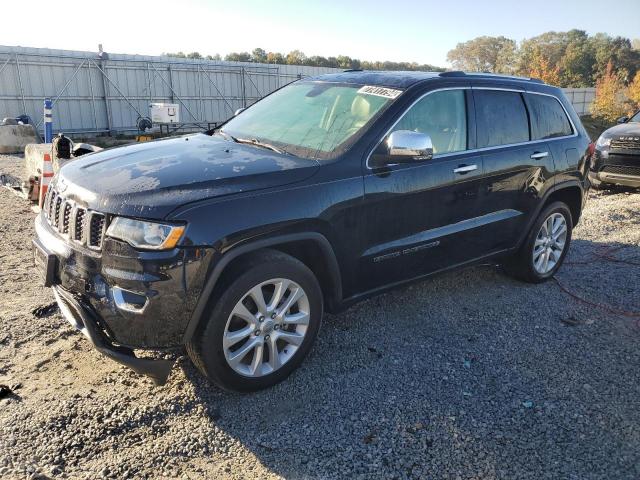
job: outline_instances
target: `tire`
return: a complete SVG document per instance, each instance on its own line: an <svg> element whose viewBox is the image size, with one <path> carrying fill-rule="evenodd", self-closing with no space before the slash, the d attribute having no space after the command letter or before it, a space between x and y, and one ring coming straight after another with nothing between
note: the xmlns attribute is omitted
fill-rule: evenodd
<svg viewBox="0 0 640 480"><path fill-rule="evenodd" d="M235 266L226 280L224 290L210 301L211 308L208 316L196 331L193 338L187 345L189 355L196 367L210 380L226 390L245 392L255 391L270 387L282 381L299 366L312 347L320 327L323 310L323 299L320 285L311 270L299 260L278 251L266 250L250 256ZM275 307L285 308L287 302L301 296L294 304L279 315L279 308L267 310L279 291L283 297ZM262 312L255 301L261 294L264 300ZM240 360L234 361L240 353L244 355ZM238 342L231 345L223 345L225 341L229 343ZM295 340L298 345L286 342ZM287 323L295 320L302 323Z"/></svg>
<svg viewBox="0 0 640 480"><path fill-rule="evenodd" d="M570 246L573 225L571 212L566 204L558 201L546 206L539 215L528 234L522 246L503 265L504 269L508 275L520 280L531 283L541 283L553 277L562 264ZM555 249L558 243L550 242L549 248L553 252L548 255L547 271L543 267L545 253L539 254L541 248L543 252L548 247L539 244L541 240L539 236L546 237L542 227L551 217L553 221L560 220L560 215L566 224L566 234L561 252ZM534 247L538 254L534 253Z"/></svg>

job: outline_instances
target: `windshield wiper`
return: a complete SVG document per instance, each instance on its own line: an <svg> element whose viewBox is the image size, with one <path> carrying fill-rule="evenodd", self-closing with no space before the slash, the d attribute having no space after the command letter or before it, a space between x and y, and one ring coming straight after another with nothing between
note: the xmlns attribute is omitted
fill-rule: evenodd
<svg viewBox="0 0 640 480"><path fill-rule="evenodd" d="M271 144L264 142L262 142L254 138L250 139L237 138L227 133L222 130L218 130L217 133L231 140L236 143L248 144L268 149L280 154L288 154L288 152L278 148Z"/></svg>
<svg viewBox="0 0 640 480"><path fill-rule="evenodd" d="M218 130L214 133L217 133L223 136L224 137L229 139L239 144L238 139L227 133L222 130Z"/></svg>
<svg viewBox="0 0 640 480"><path fill-rule="evenodd" d="M271 144L264 142L262 142L254 138L252 139L247 139L230 137L236 142L239 143L248 144L268 149L280 154L286 154L287 152L278 148Z"/></svg>

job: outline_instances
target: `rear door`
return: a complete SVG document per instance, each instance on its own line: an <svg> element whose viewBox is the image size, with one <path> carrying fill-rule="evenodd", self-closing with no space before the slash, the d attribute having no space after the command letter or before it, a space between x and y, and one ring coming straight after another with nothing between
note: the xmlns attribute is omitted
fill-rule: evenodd
<svg viewBox="0 0 640 480"><path fill-rule="evenodd" d="M484 165L482 192L478 200L479 215L492 220L486 222L476 238L478 243L477 248L488 253L501 251L513 247L522 233L544 190L549 184L548 179L553 175L554 167L553 153L545 141L532 141L532 128L528 110L523 91L482 87L473 89L477 130L477 147L481 151Z"/></svg>

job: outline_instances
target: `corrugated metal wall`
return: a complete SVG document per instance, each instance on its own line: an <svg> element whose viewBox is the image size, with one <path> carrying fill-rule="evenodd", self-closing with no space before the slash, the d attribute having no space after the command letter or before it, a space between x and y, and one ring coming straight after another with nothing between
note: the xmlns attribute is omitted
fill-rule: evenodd
<svg viewBox="0 0 640 480"><path fill-rule="evenodd" d="M137 132L137 118L149 116L149 102L176 103L180 105L181 121L196 124L202 129L210 123L225 121L239 108L249 105L270 92L298 78L339 71L330 68L182 59L165 57L111 54L108 60L100 60L95 52L89 52L5 46L0 46L0 118L16 116L27 113L42 131L43 100L46 96L54 99L54 132ZM595 93L594 88L564 89L579 115L587 114Z"/></svg>
<svg viewBox="0 0 640 480"><path fill-rule="evenodd" d="M118 132L135 131L138 117L149 117L149 102L176 103L180 105L181 121L205 126L210 122L221 122L231 116L236 109L249 105L275 89L299 78L337 71L330 68L182 59L163 57L110 54L108 60L100 60L95 52L88 52L0 46L0 117L14 117L25 113L30 116L42 132L43 98L48 97L54 99L54 132Z"/></svg>
<svg viewBox="0 0 640 480"><path fill-rule="evenodd" d="M585 115L589 114L589 109L595 98L595 88L591 87L592 88L565 88L563 90L567 97L571 102L579 116Z"/></svg>

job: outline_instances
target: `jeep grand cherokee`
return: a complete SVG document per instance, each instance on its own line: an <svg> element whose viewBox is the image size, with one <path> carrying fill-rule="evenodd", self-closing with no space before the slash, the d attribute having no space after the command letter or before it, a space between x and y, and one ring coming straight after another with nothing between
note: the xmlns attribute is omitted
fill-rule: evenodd
<svg viewBox="0 0 640 480"><path fill-rule="evenodd" d="M563 262L586 196L590 140L561 90L530 79L464 73L372 72L350 71L297 81L267 96L213 131L109 150L89 155L65 165L53 180L44 207L36 221L35 257L46 286L52 287L62 312L102 353L163 384L173 363L169 360L136 357L134 349L160 350L184 346L201 373L224 388L250 392L282 381L304 360L318 332L324 309L333 313L359 300L398 285L447 270L487 262L502 262L507 272L527 282L542 282L553 276Z"/></svg>

